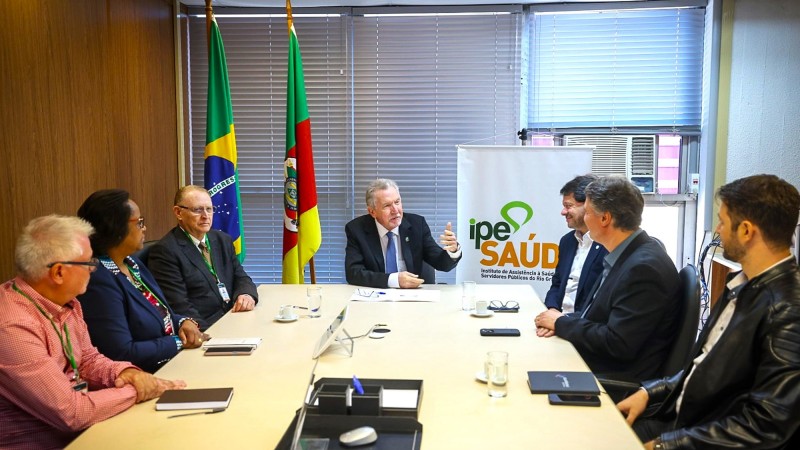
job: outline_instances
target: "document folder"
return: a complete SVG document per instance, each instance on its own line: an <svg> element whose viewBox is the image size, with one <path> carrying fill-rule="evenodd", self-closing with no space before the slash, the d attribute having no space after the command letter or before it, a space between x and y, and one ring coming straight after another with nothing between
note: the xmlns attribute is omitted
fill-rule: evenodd
<svg viewBox="0 0 800 450"><path fill-rule="evenodd" d="M547 394L551 393L560 394L600 395L596 380L591 372L546 371L528 371L528 382L532 394Z"/></svg>

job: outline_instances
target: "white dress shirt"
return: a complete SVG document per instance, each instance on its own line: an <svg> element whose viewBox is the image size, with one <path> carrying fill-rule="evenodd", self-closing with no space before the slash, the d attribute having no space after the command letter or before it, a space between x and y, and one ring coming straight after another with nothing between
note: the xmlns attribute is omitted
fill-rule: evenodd
<svg viewBox="0 0 800 450"><path fill-rule="evenodd" d="M566 314L574 312L575 298L579 284L582 270L593 242L588 231L581 236L580 232L576 230L575 237L578 242L578 246L573 261L567 282L564 296L562 304L562 312Z"/></svg>

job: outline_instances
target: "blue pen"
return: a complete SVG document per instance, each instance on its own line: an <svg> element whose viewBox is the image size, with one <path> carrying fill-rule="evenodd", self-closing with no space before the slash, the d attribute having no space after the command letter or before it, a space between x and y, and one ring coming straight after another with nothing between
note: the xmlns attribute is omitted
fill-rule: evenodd
<svg viewBox="0 0 800 450"><path fill-rule="evenodd" d="M357 377L354 374L352 379L353 383L353 386L357 394L361 395L365 394L362 386L360 382Z"/></svg>

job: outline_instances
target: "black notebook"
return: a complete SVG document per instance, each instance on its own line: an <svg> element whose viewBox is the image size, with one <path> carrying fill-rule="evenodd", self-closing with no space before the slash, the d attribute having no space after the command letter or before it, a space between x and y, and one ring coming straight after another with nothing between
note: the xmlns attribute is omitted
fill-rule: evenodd
<svg viewBox="0 0 800 450"><path fill-rule="evenodd" d="M598 388L596 380L591 372L574 372L562 371L558 372L542 371L528 371L528 381L531 393L536 394L552 393L559 394L568 394L599 395L600 391Z"/></svg>
<svg viewBox="0 0 800 450"><path fill-rule="evenodd" d="M233 387L227 387L225 388L191 389L179 390L166 390L156 402L156 410L175 410L228 408L233 394Z"/></svg>

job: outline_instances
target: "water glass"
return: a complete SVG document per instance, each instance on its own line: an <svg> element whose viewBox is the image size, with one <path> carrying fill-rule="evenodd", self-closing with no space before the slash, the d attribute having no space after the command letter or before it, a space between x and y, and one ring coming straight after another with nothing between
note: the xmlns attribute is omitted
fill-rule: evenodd
<svg viewBox="0 0 800 450"><path fill-rule="evenodd" d="M320 317L321 315L320 311L322 299L321 292L321 287L312 286L307 288L307 293L308 309L309 313L308 316L314 318Z"/></svg>
<svg viewBox="0 0 800 450"><path fill-rule="evenodd" d="M496 398L507 397L508 367L508 353L501 351L491 351L487 353L485 368L487 380L488 392L488 396Z"/></svg>
<svg viewBox="0 0 800 450"><path fill-rule="evenodd" d="M462 284L462 311L471 311L475 309L475 305L476 297L475 293L476 291L476 283L473 281L463 281Z"/></svg>

